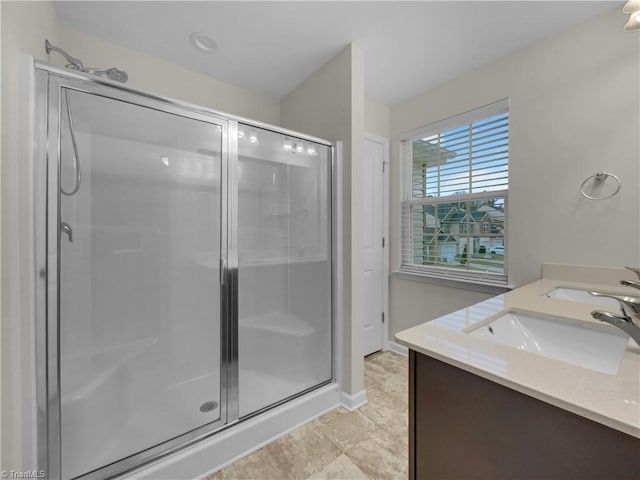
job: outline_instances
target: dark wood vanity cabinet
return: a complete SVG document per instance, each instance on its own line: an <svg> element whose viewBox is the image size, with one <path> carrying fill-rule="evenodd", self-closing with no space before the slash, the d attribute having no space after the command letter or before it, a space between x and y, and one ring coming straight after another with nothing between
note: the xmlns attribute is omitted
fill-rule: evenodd
<svg viewBox="0 0 640 480"><path fill-rule="evenodd" d="M640 480L640 440L634 437L576 415L410 349L409 364L409 471L411 480L472 479L499 479L600 480L629 479Z"/></svg>

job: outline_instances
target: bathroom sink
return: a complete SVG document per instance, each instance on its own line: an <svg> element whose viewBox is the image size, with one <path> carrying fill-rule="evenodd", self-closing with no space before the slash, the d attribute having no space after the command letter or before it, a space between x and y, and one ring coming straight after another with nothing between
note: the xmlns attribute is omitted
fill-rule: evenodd
<svg viewBox="0 0 640 480"><path fill-rule="evenodd" d="M558 287L544 294L546 297L577 302L586 303L617 308L619 309L619 303L614 299L603 297L598 297L590 295L588 291L570 288Z"/></svg>
<svg viewBox="0 0 640 480"><path fill-rule="evenodd" d="M491 321L472 329L468 334L508 346L607 374L617 374L629 337L625 334L588 326L574 323L550 316L510 311Z"/></svg>

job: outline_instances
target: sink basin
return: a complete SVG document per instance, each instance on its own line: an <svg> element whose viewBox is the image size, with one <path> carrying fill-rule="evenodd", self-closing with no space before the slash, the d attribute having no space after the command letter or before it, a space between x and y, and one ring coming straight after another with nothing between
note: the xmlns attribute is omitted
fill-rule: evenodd
<svg viewBox="0 0 640 480"><path fill-rule="evenodd" d="M617 308L619 309L619 304L616 300L609 298L598 297L590 295L588 291L570 288L560 287L552 290L544 294L546 297L552 298L577 302L586 303ZM601 292L605 294L609 292Z"/></svg>
<svg viewBox="0 0 640 480"><path fill-rule="evenodd" d="M482 324L467 333L471 335L508 346L607 374L617 374L629 337L622 332L618 333L569 322L555 317L511 311L487 323Z"/></svg>

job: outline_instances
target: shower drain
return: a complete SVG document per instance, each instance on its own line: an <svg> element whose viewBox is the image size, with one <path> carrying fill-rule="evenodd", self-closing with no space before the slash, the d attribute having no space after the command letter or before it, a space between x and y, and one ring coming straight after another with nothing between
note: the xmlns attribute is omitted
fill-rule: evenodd
<svg viewBox="0 0 640 480"><path fill-rule="evenodd" d="M210 412L216 409L218 405L218 402L214 401L210 401L203 403L200 407L200 411L204 413Z"/></svg>

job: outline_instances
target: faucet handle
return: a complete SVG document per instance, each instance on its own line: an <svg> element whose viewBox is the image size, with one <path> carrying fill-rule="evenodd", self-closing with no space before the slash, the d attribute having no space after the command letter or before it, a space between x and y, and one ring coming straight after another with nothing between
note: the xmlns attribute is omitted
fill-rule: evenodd
<svg viewBox="0 0 640 480"><path fill-rule="evenodd" d="M640 318L640 298L623 295L606 294L590 291L589 293L593 296L613 299L617 300L620 305L622 313L626 316L631 318L632 317Z"/></svg>
<svg viewBox="0 0 640 480"><path fill-rule="evenodd" d="M621 279L620 284L624 286L629 286L637 289L640 290L640 281L622 280Z"/></svg>
<svg viewBox="0 0 640 480"><path fill-rule="evenodd" d="M591 316L596 319L614 326L620 329L626 333L640 346L640 326L633 323L631 319L625 317L621 317L606 311L596 311L591 311Z"/></svg>
<svg viewBox="0 0 640 480"><path fill-rule="evenodd" d="M625 317L620 317L610 312L598 310L591 312L591 316L595 319L611 324L620 328L628 325L632 322Z"/></svg>
<svg viewBox="0 0 640 480"><path fill-rule="evenodd" d="M625 266L625 270L626 269L633 272L637 275L637 276L640 281L640 268L634 267Z"/></svg>

